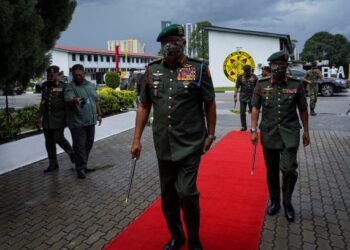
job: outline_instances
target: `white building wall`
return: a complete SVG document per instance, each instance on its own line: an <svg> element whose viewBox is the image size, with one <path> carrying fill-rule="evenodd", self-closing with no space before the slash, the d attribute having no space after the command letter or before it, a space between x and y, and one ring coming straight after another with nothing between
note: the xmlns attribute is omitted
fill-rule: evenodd
<svg viewBox="0 0 350 250"><path fill-rule="evenodd" d="M235 83L226 78L223 68L223 64L227 56L239 49L251 55L255 62L255 74L261 74L261 67L268 65L267 58L273 53L280 50L280 43L279 38L258 36L254 35L239 34L233 33L213 31L209 30L209 61L210 69L213 81L215 87L222 86L231 86Z"/></svg>
<svg viewBox="0 0 350 250"><path fill-rule="evenodd" d="M59 66L61 72L62 70L66 76L69 75L69 66L67 63L69 59L68 53L61 51L55 51L55 53L52 53L52 64L55 65Z"/></svg>

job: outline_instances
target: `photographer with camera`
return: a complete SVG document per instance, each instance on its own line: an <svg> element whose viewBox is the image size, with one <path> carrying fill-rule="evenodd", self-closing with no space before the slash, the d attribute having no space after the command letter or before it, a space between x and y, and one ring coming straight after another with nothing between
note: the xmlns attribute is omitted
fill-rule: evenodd
<svg viewBox="0 0 350 250"><path fill-rule="evenodd" d="M95 132L95 126L98 120L100 126L102 119L102 114L99 103L99 98L96 92L95 85L85 79L85 73L83 65L77 64L72 67L73 80L67 85L64 93L64 97L67 104L67 124L71 132L73 143L73 147L75 154L75 165L77 173L77 177L80 179L84 179L86 174L95 171L95 169L87 167L88 158L94 142Z"/></svg>

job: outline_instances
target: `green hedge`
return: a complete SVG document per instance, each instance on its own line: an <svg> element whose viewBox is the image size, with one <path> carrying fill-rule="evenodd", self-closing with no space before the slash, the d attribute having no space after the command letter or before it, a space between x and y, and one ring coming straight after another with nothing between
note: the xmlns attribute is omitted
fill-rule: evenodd
<svg viewBox="0 0 350 250"><path fill-rule="evenodd" d="M35 129L37 124L38 105L32 105L15 111L11 113L9 119L6 118L6 114L4 109L0 109L0 143L4 143L16 139L16 136L22 131L28 130ZM136 95L134 91L129 91L125 90L119 91L111 89L111 88L106 87L101 89L97 90L97 92L100 97L100 104L103 115L109 115L114 114L133 106L136 99Z"/></svg>
<svg viewBox="0 0 350 250"><path fill-rule="evenodd" d="M108 115L116 113L126 109L132 107L136 99L136 95L134 91L122 90L114 90L110 88L107 88L109 87L98 90L97 92L100 97L100 102L101 110L104 115Z"/></svg>

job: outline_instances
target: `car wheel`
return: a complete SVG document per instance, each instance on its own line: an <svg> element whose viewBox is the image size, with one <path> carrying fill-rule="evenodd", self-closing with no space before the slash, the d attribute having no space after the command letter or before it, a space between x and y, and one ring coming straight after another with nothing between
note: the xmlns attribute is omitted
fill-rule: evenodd
<svg viewBox="0 0 350 250"><path fill-rule="evenodd" d="M322 96L328 97L333 95L334 91L334 86L332 84L326 83L327 84L322 84L321 87L320 91Z"/></svg>

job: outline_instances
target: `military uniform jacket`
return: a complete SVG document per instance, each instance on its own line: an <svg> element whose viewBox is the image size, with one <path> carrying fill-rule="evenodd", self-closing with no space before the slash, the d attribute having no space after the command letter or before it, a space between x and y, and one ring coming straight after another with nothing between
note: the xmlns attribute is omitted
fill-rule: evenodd
<svg viewBox="0 0 350 250"><path fill-rule="evenodd" d="M44 129L55 129L64 128L66 125L65 105L64 96L64 91L66 86L65 83L60 81L57 86L54 86L52 81L45 81L42 86L42 93L41 104L44 107L43 112L43 125L42 125Z"/></svg>
<svg viewBox="0 0 350 250"><path fill-rule="evenodd" d="M271 78L267 78L258 82L254 90L252 105L258 109L262 108L262 119L259 127L261 131L261 142L264 147L272 149L278 149L298 147L300 139L300 125L297 113L297 108L301 111L307 109L307 103L303 86L301 81L288 77L280 83L274 82L273 83Z"/></svg>
<svg viewBox="0 0 350 250"><path fill-rule="evenodd" d="M313 83L315 83L317 80L321 80L322 78L322 74L320 70L318 69L310 69L312 70L308 70L305 76L305 79L309 80Z"/></svg>
<svg viewBox="0 0 350 250"><path fill-rule="evenodd" d="M199 154L202 152L206 135L205 119L203 109L204 103L215 99L215 95L209 70L207 65L201 61L189 58L185 58L173 68L167 67L162 60L158 60L149 64L146 71L145 82L142 86L140 98L141 102L153 103L153 133L154 143L158 160L178 161L192 154Z"/></svg>
<svg viewBox="0 0 350 250"><path fill-rule="evenodd" d="M237 79L236 86L237 90L240 89L240 94L239 98L241 102L245 102L250 103L252 98L253 92L254 89L258 80L257 76L254 74L252 74L248 77L247 77L243 74L241 75L239 75Z"/></svg>

